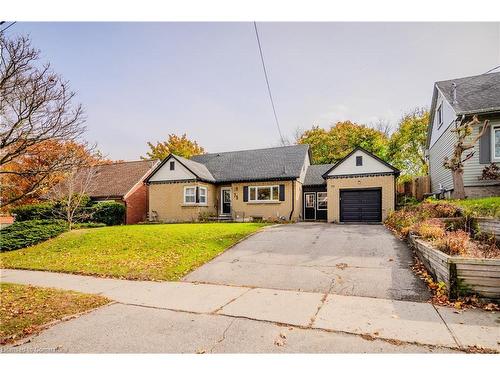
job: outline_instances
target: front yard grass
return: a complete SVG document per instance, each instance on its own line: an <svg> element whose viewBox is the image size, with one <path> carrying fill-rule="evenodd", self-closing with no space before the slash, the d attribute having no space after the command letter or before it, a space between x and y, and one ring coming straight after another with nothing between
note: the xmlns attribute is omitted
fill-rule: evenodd
<svg viewBox="0 0 500 375"><path fill-rule="evenodd" d="M0 344L4 345L28 335L35 333L41 330L43 325L65 317L84 312L98 307L108 303L109 300L101 296L84 294L76 292L6 283L0 283L0 300L1 304L0 313Z"/></svg>
<svg viewBox="0 0 500 375"><path fill-rule="evenodd" d="M488 197L490 198L485 198L469 199L452 201L453 203L467 211L473 215L479 217L491 217L500 218L500 197Z"/></svg>
<svg viewBox="0 0 500 375"><path fill-rule="evenodd" d="M0 263L3 268L13 268L54 271L128 279L145 280L178 280L186 274L220 254L229 246L266 225L262 223L199 223L194 224L166 224L118 226L76 230L64 233L43 243L30 247L0 254Z"/></svg>

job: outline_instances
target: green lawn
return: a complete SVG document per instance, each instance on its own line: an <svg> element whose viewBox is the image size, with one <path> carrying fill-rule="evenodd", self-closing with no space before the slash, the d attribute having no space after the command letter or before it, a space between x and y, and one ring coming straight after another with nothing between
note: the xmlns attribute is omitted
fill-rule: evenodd
<svg viewBox="0 0 500 375"><path fill-rule="evenodd" d="M6 344L19 339L23 337L40 331L43 325L62 318L90 310L103 305L110 301L102 296L84 294L76 292L6 283L0 283L0 297L1 301L0 318L0 344Z"/></svg>
<svg viewBox="0 0 500 375"><path fill-rule="evenodd" d="M453 203L472 213L474 216L478 216L493 217L500 218L500 197L492 197L488 198L483 198L473 199L459 200L453 201Z"/></svg>
<svg viewBox="0 0 500 375"><path fill-rule="evenodd" d="M31 247L0 254L0 263L3 268L14 268L55 271L129 279L152 280L178 280L187 273L205 263L224 251L229 246L251 233L267 225L262 223L207 223L205 224L167 224L118 226L76 230L64 233L57 237Z"/></svg>

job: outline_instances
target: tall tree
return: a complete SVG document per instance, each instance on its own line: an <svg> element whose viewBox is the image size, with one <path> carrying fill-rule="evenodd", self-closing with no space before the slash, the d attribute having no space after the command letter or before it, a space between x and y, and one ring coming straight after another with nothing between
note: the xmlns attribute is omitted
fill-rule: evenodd
<svg viewBox="0 0 500 375"><path fill-rule="evenodd" d="M376 129L363 125L347 121L335 123L329 130L316 126L303 132L297 143L310 145L314 164L333 163L338 162L356 147L360 146L369 151L384 159L386 158L388 139L384 133Z"/></svg>
<svg viewBox="0 0 500 375"><path fill-rule="evenodd" d="M390 138L388 153L388 160L402 172L402 178L413 176L419 176L428 174L428 164L425 155L426 142L429 117L429 112L424 108L416 108L411 111L403 115L396 130Z"/></svg>
<svg viewBox="0 0 500 375"><path fill-rule="evenodd" d="M174 134L169 134L167 140L163 142L157 142L156 145L150 142L147 143L150 149L142 159L151 159L162 160L170 154L173 154L187 158L191 158L192 156L205 153L204 148L198 145L198 143L189 139L185 133L181 137Z"/></svg>
<svg viewBox="0 0 500 375"><path fill-rule="evenodd" d="M474 151L471 152L464 156L462 155L465 151L473 149L475 145L484 134L489 125L489 120L485 120L481 128L475 137L471 138L472 137L474 126L481 124L476 115L471 119L463 116L459 124L456 123L455 127L452 131L456 135L456 140L451 158L445 157L443 163L444 167L450 169L452 173L453 185L454 189L452 195L453 199L466 199L463 178L463 170L464 162L470 159L474 155Z"/></svg>
<svg viewBox="0 0 500 375"><path fill-rule="evenodd" d="M54 158L44 159L41 155L48 142L74 142L81 136L85 129L83 125L83 111L81 105L73 104L75 93L70 90L66 81L52 71L49 64L41 65L39 61L40 52L32 47L29 38L22 36L10 40L0 32L0 179L2 192L9 191L0 203L4 206L17 202L28 196L36 193L42 182L48 180L54 173L74 166L64 160L64 154ZM12 186L12 176L33 176L38 182L25 184L22 188ZM37 159L42 165L32 166Z"/></svg>

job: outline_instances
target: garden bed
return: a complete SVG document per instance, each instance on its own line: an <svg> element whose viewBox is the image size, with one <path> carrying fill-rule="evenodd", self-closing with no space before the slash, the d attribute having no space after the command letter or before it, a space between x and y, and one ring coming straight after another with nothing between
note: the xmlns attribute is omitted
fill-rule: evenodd
<svg viewBox="0 0 500 375"><path fill-rule="evenodd" d="M472 294L476 294L481 297L497 301L500 300L500 259L490 259L470 258L458 256L451 256L442 252L435 248L429 243L419 238L413 234L409 234L409 241L414 248L418 257L436 280L445 283L450 298L455 299L461 296Z"/></svg>

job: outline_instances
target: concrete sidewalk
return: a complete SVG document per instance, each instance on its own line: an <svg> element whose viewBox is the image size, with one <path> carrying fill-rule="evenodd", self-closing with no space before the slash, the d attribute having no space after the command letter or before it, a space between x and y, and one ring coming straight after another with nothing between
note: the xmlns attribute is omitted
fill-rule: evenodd
<svg viewBox="0 0 500 375"><path fill-rule="evenodd" d="M237 321L236 326L241 325L243 320L250 320L259 325L277 323L301 330L296 332L320 331L353 334L379 342L405 343L455 349L466 349L473 346L500 351L500 313L477 310L457 311L449 308L437 307L427 303L316 293L189 283L185 282L161 282L131 281L34 271L12 270L1 270L1 281L72 290L103 295L128 307L164 309L179 313L195 313L195 320L219 321L224 320ZM68 326L84 324L87 319L94 319L92 326L98 326L108 319L110 325L112 320L107 311L119 308L111 306L64 324ZM59 325L48 330L55 332L59 329ZM58 335L58 340L64 340L65 335ZM141 351L136 348L138 343L134 342L134 350ZM137 340L137 336L132 336L131 340Z"/></svg>

